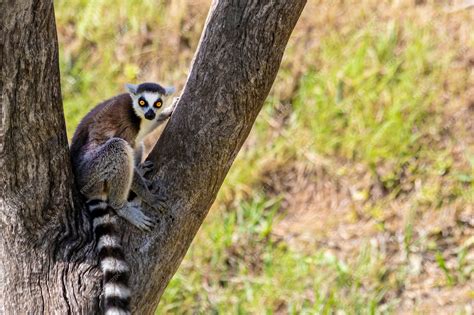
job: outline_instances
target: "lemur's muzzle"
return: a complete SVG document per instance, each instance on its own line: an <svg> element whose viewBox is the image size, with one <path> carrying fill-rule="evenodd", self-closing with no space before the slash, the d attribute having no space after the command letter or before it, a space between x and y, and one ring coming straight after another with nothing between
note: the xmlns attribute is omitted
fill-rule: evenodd
<svg viewBox="0 0 474 315"><path fill-rule="evenodd" d="M156 116L153 110L148 110L145 114L145 118L149 120L153 120L155 117Z"/></svg>

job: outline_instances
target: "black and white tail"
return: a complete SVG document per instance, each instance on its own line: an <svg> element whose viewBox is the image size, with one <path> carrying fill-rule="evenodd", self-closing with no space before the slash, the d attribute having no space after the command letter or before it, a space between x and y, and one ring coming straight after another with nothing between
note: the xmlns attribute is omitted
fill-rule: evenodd
<svg viewBox="0 0 474 315"><path fill-rule="evenodd" d="M92 199L87 201L86 205L92 217L97 250L99 257L99 262L103 275L103 309L105 315L130 315L130 299L131 293L128 283L130 274L129 267L125 259L118 232L117 220L117 216L104 200L96 199Z"/></svg>

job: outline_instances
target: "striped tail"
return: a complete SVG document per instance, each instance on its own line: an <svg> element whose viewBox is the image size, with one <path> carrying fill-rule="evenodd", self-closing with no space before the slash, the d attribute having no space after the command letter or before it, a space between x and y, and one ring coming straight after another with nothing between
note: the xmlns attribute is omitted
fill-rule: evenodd
<svg viewBox="0 0 474 315"><path fill-rule="evenodd" d="M117 223L117 217L104 200L96 199L92 199L87 201L86 205L92 217L97 250L99 255L99 262L103 275L103 309L105 315L130 315L130 289L128 284L129 278L129 267L125 259L118 232Z"/></svg>

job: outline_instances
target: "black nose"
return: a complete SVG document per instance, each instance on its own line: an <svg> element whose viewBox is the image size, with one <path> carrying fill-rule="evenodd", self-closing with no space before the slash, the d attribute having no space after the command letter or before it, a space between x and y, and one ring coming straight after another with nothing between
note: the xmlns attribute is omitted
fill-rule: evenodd
<svg viewBox="0 0 474 315"><path fill-rule="evenodd" d="M149 120L153 120L155 117L156 116L154 112L152 111L154 110L150 110L145 113L145 118Z"/></svg>

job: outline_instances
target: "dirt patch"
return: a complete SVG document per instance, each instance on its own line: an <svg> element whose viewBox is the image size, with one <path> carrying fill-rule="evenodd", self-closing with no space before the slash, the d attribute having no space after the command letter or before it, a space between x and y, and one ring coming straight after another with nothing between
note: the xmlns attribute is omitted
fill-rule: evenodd
<svg viewBox="0 0 474 315"><path fill-rule="evenodd" d="M273 227L273 237L284 241L292 247L310 253L316 249L328 251L351 265L360 255L361 249L368 244L379 253L386 271L383 277L386 281L387 290L383 302L401 301L397 312L401 314L411 313L415 311L423 313L451 313L455 311L461 311L469 313L473 306L473 286L468 283L472 279L474 268L474 210L472 205L453 202L440 209L430 210L419 210L413 207L416 191L398 198L361 195L361 191L368 191L375 185L376 179L360 166L354 167L352 173L342 175L337 171L344 166L318 163L294 162L277 170L269 171L263 175L263 186L267 194L284 197L281 203L281 219ZM379 204L383 210L381 214L372 213L368 209L375 207Z"/></svg>

